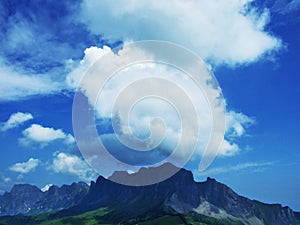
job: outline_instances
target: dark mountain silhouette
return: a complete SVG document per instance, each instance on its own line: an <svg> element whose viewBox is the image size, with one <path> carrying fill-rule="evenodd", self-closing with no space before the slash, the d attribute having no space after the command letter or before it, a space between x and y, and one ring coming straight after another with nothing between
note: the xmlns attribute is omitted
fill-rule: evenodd
<svg viewBox="0 0 300 225"><path fill-rule="evenodd" d="M7 193L0 197L1 215L8 215L25 214L27 213L36 214L62 208L65 209L51 214L50 219L55 219L68 217L84 213L88 211L104 208L110 212L101 219L106 219L115 223L125 224L129 221L141 219L146 220L150 218L155 218L166 215L187 215L196 219L204 216L217 219L221 221L232 221L232 223L218 223L222 224L276 225L294 225L299 224L299 213L295 213L288 207L283 207L279 204L266 204L240 196L224 184L217 182L215 179L209 178L204 182L195 182L192 173L184 169L180 169L178 173L166 180L156 184L145 186L128 186L119 184L100 176L95 183L92 181L88 191L87 185L83 183L73 184L70 186L64 186L60 188L54 186L44 193L34 186L28 185L18 185L14 187L10 193ZM132 176L138 176L143 174L143 179L147 179L147 174L150 180L155 174L157 168L146 174L144 168L139 174L124 174L124 172L117 172L111 177L114 179L122 177L125 179L133 179Z"/></svg>
<svg viewBox="0 0 300 225"><path fill-rule="evenodd" d="M55 210L65 209L79 204L82 200L84 196L88 193L89 187L86 183L82 182L77 183L73 183L72 185L64 185L60 188L54 185L50 187L48 191L43 192L35 186L27 184L18 184L14 186L10 192L0 196L0 216L8 215L29 214L38 214L47 212Z"/></svg>

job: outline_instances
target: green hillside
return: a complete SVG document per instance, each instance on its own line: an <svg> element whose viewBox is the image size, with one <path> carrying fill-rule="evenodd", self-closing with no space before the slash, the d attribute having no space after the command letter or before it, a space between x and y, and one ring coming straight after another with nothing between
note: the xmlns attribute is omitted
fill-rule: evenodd
<svg viewBox="0 0 300 225"><path fill-rule="evenodd" d="M184 225L188 224L199 225L243 225L243 223L235 221L224 220L224 221L219 220L209 217L201 215L192 215L168 214L162 215L154 212L148 215L139 216L138 218L124 219L129 217L129 215L120 216L117 214L108 210L107 208L101 208L96 210L95 210L76 215L57 218L57 214L56 212L44 214L36 216L10 216L0 217L0 224L3 225L100 225L98 224L107 225L113 224L140 225L156 225L160 224L167 225Z"/></svg>

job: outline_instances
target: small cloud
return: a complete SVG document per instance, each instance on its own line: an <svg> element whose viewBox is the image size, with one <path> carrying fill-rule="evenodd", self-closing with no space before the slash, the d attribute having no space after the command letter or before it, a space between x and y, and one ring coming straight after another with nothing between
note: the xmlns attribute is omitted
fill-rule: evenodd
<svg viewBox="0 0 300 225"><path fill-rule="evenodd" d="M5 183L7 183L11 181L11 178L7 177L6 177L3 179Z"/></svg>
<svg viewBox="0 0 300 225"><path fill-rule="evenodd" d="M248 128L255 124L255 119L244 114L239 112L236 112L231 110L227 112L226 113L226 127L225 136L222 144L220 149L219 156L233 156L239 153L240 149L240 147L236 142L237 140L243 136L247 135L247 128Z"/></svg>
<svg viewBox="0 0 300 225"><path fill-rule="evenodd" d="M68 134L65 139L64 142L66 145L73 144L75 142L75 138L70 134Z"/></svg>
<svg viewBox="0 0 300 225"><path fill-rule="evenodd" d="M221 144L219 155L222 156L232 156L236 155L239 151L240 148L239 147L236 143L231 143L225 139L224 138L222 145Z"/></svg>
<svg viewBox="0 0 300 225"><path fill-rule="evenodd" d="M33 118L32 114L28 113L18 112L13 114L12 114L6 122L2 123L1 122L0 129L1 131L5 131L16 127L20 125L29 120L32 120Z"/></svg>
<svg viewBox="0 0 300 225"><path fill-rule="evenodd" d="M76 155L68 154L60 152L54 157L52 166L50 167L57 173L61 173L74 175L84 181L89 181L93 180L97 177L97 173L82 159Z"/></svg>
<svg viewBox="0 0 300 225"><path fill-rule="evenodd" d="M23 174L19 174L16 178L18 181L22 181L24 179L24 175Z"/></svg>
<svg viewBox="0 0 300 225"><path fill-rule="evenodd" d="M242 113L240 113L230 110L230 111L226 113L226 135L230 137L240 137L244 135L246 131L246 127L247 128L255 124L255 119L248 116Z"/></svg>
<svg viewBox="0 0 300 225"><path fill-rule="evenodd" d="M3 176L1 177L3 181L3 182L8 183L12 180L11 179L10 177Z"/></svg>
<svg viewBox="0 0 300 225"><path fill-rule="evenodd" d="M41 146L44 146L53 141L58 140L62 140L67 144L71 144L75 142L75 141L74 137L70 134L68 134L64 133L61 129L56 129L48 127L44 127L38 124L33 124L28 128L26 129L22 132L24 137L19 139L20 143L27 145L32 142L36 142L41 144Z"/></svg>
<svg viewBox="0 0 300 225"><path fill-rule="evenodd" d="M10 168L9 166L9 170L16 172L23 173L21 174L26 174L32 171L33 170L41 163L39 159L30 158L27 162L17 163L13 165Z"/></svg>

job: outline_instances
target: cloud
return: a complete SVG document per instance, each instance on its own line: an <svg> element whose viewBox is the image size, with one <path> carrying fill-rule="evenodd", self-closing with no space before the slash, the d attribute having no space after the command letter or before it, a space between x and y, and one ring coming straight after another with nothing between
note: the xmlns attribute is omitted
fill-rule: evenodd
<svg viewBox="0 0 300 225"><path fill-rule="evenodd" d="M41 162L40 161L39 159L30 158L27 162L17 163L13 165L10 167L8 168L12 171L17 172L24 174L28 173L32 171L38 166L39 166Z"/></svg>
<svg viewBox="0 0 300 225"><path fill-rule="evenodd" d="M268 10L259 10L250 4L251 0L238 1L234 0L224 2L215 0L209 1L202 0L178 1L174 0L157 2L153 0L147 1L118 1L117 5L109 1L100 1L90 0L81 2L67 1L62 2L50 1L36 1L16 4L9 1L4 3L0 10L0 20L3 25L0 29L0 81L0 101L6 101L17 100L38 95L46 95L58 93L69 87L65 83L65 77L82 56L83 48L92 51L97 49L87 48L91 46L102 46L104 42L111 46L121 41L134 41L148 39L154 39L174 42L182 45L192 50L209 62L215 65L225 64L231 66L252 62L279 49L282 42L264 29L269 20ZM63 18L56 12L64 12ZM56 24L55 28L50 24ZM47 8L51 8L50 12Z"/></svg>
<svg viewBox="0 0 300 225"><path fill-rule="evenodd" d="M13 180L9 177L3 176L2 174L1 178L4 183L8 183L12 181Z"/></svg>
<svg viewBox="0 0 300 225"><path fill-rule="evenodd" d="M32 114L28 113L18 112L11 115L8 120L0 125L0 129L1 131L5 131L11 129L20 125L29 120L33 119L33 118Z"/></svg>
<svg viewBox="0 0 300 225"><path fill-rule="evenodd" d="M224 139L222 145L221 143L220 149L219 156L223 156L227 157L237 155L240 149L240 147L236 143L228 141L229 140Z"/></svg>
<svg viewBox="0 0 300 225"><path fill-rule="evenodd" d="M68 134L64 133L61 129L56 129L48 127L44 127L38 124L32 124L29 128L25 129L22 133L24 137L19 139L20 143L27 145L28 144L32 142L40 143L43 146L47 145L47 144L56 140L62 140L67 144L71 144L75 142L75 141L74 137L70 134Z"/></svg>
<svg viewBox="0 0 300 225"><path fill-rule="evenodd" d="M76 59L81 57L83 49L92 44L100 44L99 37L92 35L86 30L85 26L77 21L78 11L80 5L80 1L67 0L62 2L43 0L24 2L17 2L9 0L0 5L0 20L2 25L0 28L0 39L1 55L6 59L8 63L22 69L36 73L51 73L63 67L66 60L71 56ZM63 80L61 74L57 74L57 78Z"/></svg>
<svg viewBox="0 0 300 225"><path fill-rule="evenodd" d="M238 139L246 135L247 135L246 130L250 127L254 125L256 121L254 117L250 117L240 112L236 112L232 110L229 110L226 114L226 130L224 140L220 148L219 156L233 156L239 153L240 149L240 147L236 142Z"/></svg>
<svg viewBox="0 0 300 225"><path fill-rule="evenodd" d="M61 173L74 175L81 179L81 180L86 181L88 182L97 178L97 173L82 159L75 155L74 155L61 152L57 154L56 154L53 160L53 163L51 167L56 173Z"/></svg>
<svg viewBox="0 0 300 225"><path fill-rule="evenodd" d="M93 44L101 44L99 37L93 35L86 29L84 24L79 23L77 20L80 1L75 1L67 0L62 2L42 0L23 2L18 2L11 0L3 2L0 7L0 50L0 101L6 101L17 100L34 96L35 95L47 95L61 92L65 87L65 76L68 71L66 67L66 61L71 57L76 60L81 58L83 49Z"/></svg>
<svg viewBox="0 0 300 225"><path fill-rule="evenodd" d="M126 1L121 0L117 3L107 0L100 1L94 0L84 0L81 6L81 22L85 23L92 33L103 36L110 39L121 39L125 41L130 41L147 40L151 39L168 41L180 44L194 51L207 61L209 61L216 65L225 64L232 66L256 61L265 55L277 51L281 46L281 40L273 36L264 29L270 20L268 9L261 10L250 4L253 0L245 0L239 1L235 0L223 1L213 0L209 1L203 0L191 0L187 1L165 0L158 2L154 0L146 1L145 0L139 1L132 0Z"/></svg>
<svg viewBox="0 0 300 225"><path fill-rule="evenodd" d="M238 164L234 166L224 167L218 167L206 170L206 171L200 173L196 171L195 171L198 176L213 176L221 174L229 173L234 172L241 172L245 171L258 172L263 170L275 164L273 163L275 162L260 162L262 163L254 162L248 162L244 163Z"/></svg>
<svg viewBox="0 0 300 225"><path fill-rule="evenodd" d="M7 66L2 65L0 61L0 101L12 101L22 99L36 95L44 95L53 94L59 92L63 89L63 84L55 81L49 76L44 74L27 74L23 71L24 73L16 71L12 68Z"/></svg>
<svg viewBox="0 0 300 225"><path fill-rule="evenodd" d="M236 112L231 110L228 113L227 111L226 118L227 132L226 134L230 137L240 137L244 135L246 131L246 128L255 124L255 119L247 116L245 114Z"/></svg>
<svg viewBox="0 0 300 225"><path fill-rule="evenodd" d="M195 133L199 125L199 129L200 138L197 144L196 157L201 157L206 147L212 127L211 110L203 93L191 79L187 79L186 75L175 69L162 64L151 63L131 65L122 70L115 73L107 82L103 89L99 93L99 86L95 84L103 68L94 69L100 72L86 80L82 80L83 77L94 62L106 54L114 55L111 57L119 57L124 54L123 49L118 52L118 56L113 53L109 47L99 48L94 46L85 50L85 54L79 65L67 76L67 83L73 88L77 88L83 92L88 99L91 106L95 107L96 116L100 123L101 127L98 127L101 134L101 140L114 152L116 148L121 150L114 154L123 160L120 161L136 164L157 161L163 156L163 159L171 153L178 143L179 140L183 143L184 149L192 149L191 143L195 140ZM117 128L121 134L125 134L131 130L133 134L139 137L147 137L149 134L149 125L152 118L162 118L166 126L165 140L160 144L159 153L150 153L146 155L138 153L130 152L123 154L123 148L120 147L120 143L116 140L116 136L111 134L114 132L111 127L112 111L113 105L118 97L123 96L122 90L135 81L151 77L164 78L176 84L185 91L192 101L198 113L199 124L192 118L189 111L184 109L187 100L182 96L177 99L178 103L177 107L183 108L181 117L187 118L188 124L186 124L190 133L183 135L184 137L180 139L181 133L180 117L171 105L160 99L145 99L136 103L130 112L130 121L128 125L123 121L128 115L119 115L119 123ZM242 113L231 110L226 113L226 133L219 154L220 156L229 157L238 154L240 150L238 139L246 135L247 128L255 123L255 119L248 116ZM207 82L209 92L213 96L216 102L220 96L220 90L212 86ZM140 96L145 86L142 85L135 88L131 95L126 97L129 99L133 96ZM152 133L159 137L162 136L163 129L159 126L151 125ZM172 92L165 92L166 99L171 99L174 97ZM128 101L121 101L120 111L126 107ZM139 48L136 54L149 54ZM147 87L154 87L155 83L148 82ZM182 151L178 157L184 156L187 151ZM94 153L89 156L93 159ZM215 106L217 111L219 106ZM117 114L112 116L116 118Z"/></svg>
<svg viewBox="0 0 300 225"><path fill-rule="evenodd" d="M69 86L73 88L77 88L80 81L84 75L88 70L90 66L94 64L97 60L103 56L108 53L111 53L111 48L107 46L103 46L103 48L99 48L95 46L91 46L91 47L85 49L84 51L84 55L83 59L80 60L79 65L76 65L76 62L71 59L69 59L69 68L73 68L66 78L66 82Z"/></svg>
<svg viewBox="0 0 300 225"><path fill-rule="evenodd" d="M271 7L272 12L278 13L284 15L289 14L295 12L300 8L300 0L278 0L274 2L273 3Z"/></svg>

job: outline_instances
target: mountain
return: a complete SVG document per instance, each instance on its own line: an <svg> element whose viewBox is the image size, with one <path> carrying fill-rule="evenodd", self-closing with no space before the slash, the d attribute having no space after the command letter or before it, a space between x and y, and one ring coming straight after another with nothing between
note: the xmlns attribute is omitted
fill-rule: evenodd
<svg viewBox="0 0 300 225"><path fill-rule="evenodd" d="M266 204L240 196L227 186L218 182L214 179L209 178L204 182L195 182L192 173L182 168L179 172L172 177L162 182L153 185L136 187L121 185L113 182L102 177L99 177L96 182L91 185L89 192L80 205L94 208L107 207L113 208L117 212L121 212L125 215L129 215L127 219L140 216L153 211L158 211L168 213L172 212L182 214L199 214L221 219L228 219L239 220L247 224L259 225L262 224L287 225L296 224L297 220L295 214L290 208L282 206L278 204ZM126 179L130 179L129 176L136 176L128 173ZM121 176L118 172L117 176Z"/></svg>
<svg viewBox="0 0 300 225"><path fill-rule="evenodd" d="M119 184L100 176L96 182L91 182L89 190L84 182L59 188L54 186L44 193L34 186L28 185L15 186L10 193L7 193L0 197L1 213L13 215L20 213L24 214L28 213L35 214L63 208L64 210L53 212L39 216L23 217L3 217L0 223L7 224L43 224L45 220L49 222L44 224L142 224L202 224L267 225L299 225L299 213L294 213L290 208L275 204L266 204L240 196L227 186L211 178L207 178L206 182L195 182L192 173L184 169L180 169L178 173L168 179L156 184L145 186L128 186ZM128 174L124 172L116 172L110 179L133 179L142 174L145 181L153 178L158 169L142 169L136 174ZM172 165L164 165L165 168ZM48 221L57 221L54 223Z"/></svg>
<svg viewBox="0 0 300 225"><path fill-rule="evenodd" d="M79 204L83 198L88 193L89 187L88 185L82 182L74 183L70 185L64 185L60 188L54 185L50 187L47 191L43 192L35 186L27 184L18 184L14 186L10 192L0 196L0 216L8 215L29 214L38 214L56 210L69 208Z"/></svg>

